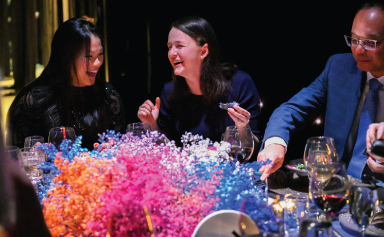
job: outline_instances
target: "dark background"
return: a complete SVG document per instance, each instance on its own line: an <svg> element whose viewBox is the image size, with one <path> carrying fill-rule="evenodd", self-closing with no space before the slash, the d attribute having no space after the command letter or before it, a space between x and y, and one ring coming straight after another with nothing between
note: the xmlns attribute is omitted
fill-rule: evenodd
<svg viewBox="0 0 384 237"><path fill-rule="evenodd" d="M206 19L213 27L219 39L222 57L222 61L229 61L238 65L239 69L245 71L251 75L258 90L263 105L260 120L260 130L264 131L269 118L273 111L282 103L286 101L304 87L308 86L322 72L327 60L332 54L350 52L350 48L346 46L343 35L350 33L353 18L362 1L308 1L304 4L288 1L284 3L255 1L251 4L246 4L239 1L233 1L229 4L209 5L194 2L186 3L171 2L161 5L143 4L139 6L124 5L119 1L108 1L107 8L107 28L109 59L110 82L115 86L122 96L126 106L127 118L127 123L138 121L137 114L138 107L147 99L153 100L160 95L164 83L171 80L171 66L167 57L167 41L169 29L171 22L187 15L197 15ZM307 129L301 131L294 136L290 143L287 155L287 159L296 159L302 157L306 139L311 136L323 135L323 124L314 124ZM150 52L147 51L150 44Z"/></svg>

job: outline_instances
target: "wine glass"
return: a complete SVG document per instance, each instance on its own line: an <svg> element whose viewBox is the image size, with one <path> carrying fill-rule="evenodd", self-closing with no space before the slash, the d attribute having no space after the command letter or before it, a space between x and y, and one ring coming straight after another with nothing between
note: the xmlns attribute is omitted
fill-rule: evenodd
<svg viewBox="0 0 384 237"><path fill-rule="evenodd" d="M127 132L131 132L134 136L138 136L141 137L141 136L146 134L148 132L146 131L151 131L151 129L150 125L146 123L137 122L135 123L131 123L127 125Z"/></svg>
<svg viewBox="0 0 384 237"><path fill-rule="evenodd" d="M325 214L325 221L331 221L333 217L336 217L341 209L346 205L348 199L350 187L350 183L346 171L345 164L341 162L336 163L320 164L313 164L311 171L311 180L309 188L309 195L310 199L314 204L317 207Z"/></svg>
<svg viewBox="0 0 384 237"><path fill-rule="evenodd" d="M249 160L253 152L254 146L253 134L249 126L238 128L235 126L228 126L222 136L222 141L228 142L231 146L231 150L229 153L230 159L234 161L238 161L241 163L243 163Z"/></svg>
<svg viewBox="0 0 384 237"><path fill-rule="evenodd" d="M37 190L37 185L43 174L43 170L37 168L38 165L45 161L45 154L44 152L40 150L36 150L35 151L33 147L28 147L24 148L20 148L20 160L19 164L22 169L23 169L25 173L32 183L36 190Z"/></svg>
<svg viewBox="0 0 384 237"><path fill-rule="evenodd" d="M24 147L25 148L30 147L34 147L36 143L42 144L43 142L44 144L44 137L42 136L36 135L32 135L34 136L29 136L25 138Z"/></svg>
<svg viewBox="0 0 384 237"><path fill-rule="evenodd" d="M353 185L351 188L351 192L349 196L349 210L352 219L359 227L361 235L364 236L366 230L369 224L371 223L374 216L378 210L378 195L377 190L371 187L367 186L363 186Z"/></svg>
<svg viewBox="0 0 384 237"><path fill-rule="evenodd" d="M19 162L20 158L20 151L19 147L15 146L5 146L5 150L6 152L9 156L9 157L18 162Z"/></svg>
<svg viewBox="0 0 384 237"><path fill-rule="evenodd" d="M311 179L311 168L313 164L327 164L331 163L338 162L338 156L336 150L335 144L333 138L321 136L317 137L312 137L308 139L306 144L303 158L306 168L308 172L308 178Z"/></svg>
<svg viewBox="0 0 384 237"><path fill-rule="evenodd" d="M62 126L60 127L55 127L50 129L48 139L48 143L50 143L54 145L59 152L60 150L60 144L61 144L63 140L68 139L72 141L68 144L70 145L75 141L76 137L74 129L70 127L66 127Z"/></svg>

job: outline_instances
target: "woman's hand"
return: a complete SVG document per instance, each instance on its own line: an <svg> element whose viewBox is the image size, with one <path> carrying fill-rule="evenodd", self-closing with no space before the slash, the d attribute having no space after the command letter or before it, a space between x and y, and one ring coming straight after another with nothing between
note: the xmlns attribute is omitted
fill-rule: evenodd
<svg viewBox="0 0 384 237"><path fill-rule="evenodd" d="M150 124L152 130L158 130L157 122L158 116L159 118L160 102L161 102L159 97L157 97L155 102L156 104L154 105L150 100L146 100L139 108L137 116L141 121L141 122Z"/></svg>
<svg viewBox="0 0 384 237"><path fill-rule="evenodd" d="M237 105L236 105L232 107L234 108L228 108L228 113L229 115L233 120L234 121L237 128L241 128L246 127L249 123L250 118L251 114L246 110Z"/></svg>

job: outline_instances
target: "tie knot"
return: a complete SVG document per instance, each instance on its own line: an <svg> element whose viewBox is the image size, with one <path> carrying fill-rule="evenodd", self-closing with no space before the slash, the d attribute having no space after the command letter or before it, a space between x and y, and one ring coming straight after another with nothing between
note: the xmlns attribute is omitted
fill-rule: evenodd
<svg viewBox="0 0 384 237"><path fill-rule="evenodd" d="M378 90L384 85L380 83L377 79L373 78L374 79L369 80L369 90L377 91Z"/></svg>

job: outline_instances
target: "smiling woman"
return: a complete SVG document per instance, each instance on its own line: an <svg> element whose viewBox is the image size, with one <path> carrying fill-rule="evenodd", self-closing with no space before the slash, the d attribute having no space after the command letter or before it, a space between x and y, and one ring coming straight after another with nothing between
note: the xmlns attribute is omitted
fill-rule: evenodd
<svg viewBox="0 0 384 237"><path fill-rule="evenodd" d="M84 53L79 56L76 60L76 66L75 68L77 73L73 72L73 79L72 84L79 87L88 86L95 84L96 75L99 69L102 65L104 60L103 49L100 38L96 37L92 34L91 37L91 43L89 52L84 51Z"/></svg>
<svg viewBox="0 0 384 237"><path fill-rule="evenodd" d="M122 101L118 92L109 84L99 78L97 74L103 63L103 47L100 34L92 23L82 18L73 18L61 24L55 34L52 41L51 54L48 64L40 76L21 90L16 97L8 112L8 121L12 144L21 147L26 136L39 135L44 136L47 142L49 130L54 127L62 126L73 127L77 136L83 135L83 146L91 150L98 139L98 133L104 132L108 129L118 132L123 131L125 121Z"/></svg>
<svg viewBox="0 0 384 237"><path fill-rule="evenodd" d="M189 132L200 135L213 141L220 141L226 127L236 125L237 128L248 127L252 130L256 153L258 149L260 132L258 128L258 122L260 111L260 100L259 95L250 75L243 71L237 70L237 66L229 63L220 63L220 58L217 37L212 27L205 19L195 16L187 16L172 23L169 31L167 44L168 48L168 59L173 69L172 73L173 81L166 83L160 97L156 99L155 105L149 100L145 101L139 108L138 117L142 122L149 123L152 129L161 131L170 139L181 145L180 138L185 132ZM238 102L234 107L224 111L219 107L220 103L231 103Z"/></svg>

